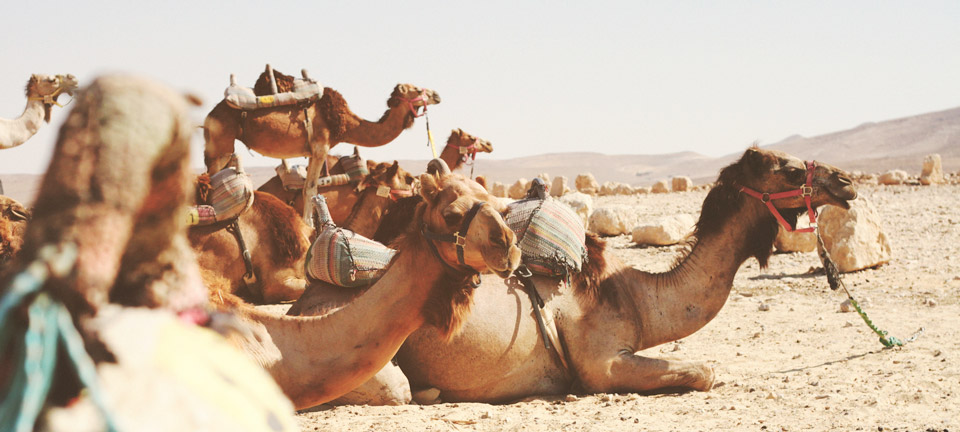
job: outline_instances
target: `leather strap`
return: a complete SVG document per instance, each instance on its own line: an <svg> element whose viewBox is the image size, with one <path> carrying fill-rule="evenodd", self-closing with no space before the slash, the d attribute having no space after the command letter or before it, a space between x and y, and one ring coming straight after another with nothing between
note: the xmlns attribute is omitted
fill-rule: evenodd
<svg viewBox="0 0 960 432"><path fill-rule="evenodd" d="M752 197L756 198L766 205L769 210L774 216L780 225L788 232L801 232L799 233L813 232L817 229L816 218L817 214L811 203L813 190L812 183L813 175L815 168L815 161L806 161L806 180L805 185L798 189L774 193L761 193L747 187L742 187L741 191ZM808 210L808 215L810 224L809 228L797 229L792 228L773 204L774 200L793 197L802 195Z"/></svg>

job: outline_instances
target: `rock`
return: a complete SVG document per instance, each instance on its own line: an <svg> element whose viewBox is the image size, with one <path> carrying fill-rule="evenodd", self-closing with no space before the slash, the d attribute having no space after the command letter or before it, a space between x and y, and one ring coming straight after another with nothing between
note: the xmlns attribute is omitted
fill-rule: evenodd
<svg viewBox="0 0 960 432"><path fill-rule="evenodd" d="M924 302L923 304L930 307L936 307L938 304L936 300L931 298L927 298Z"/></svg>
<svg viewBox="0 0 960 432"><path fill-rule="evenodd" d="M761 311L768 311L770 310L770 306L766 303L760 303L758 306L758 310Z"/></svg>
<svg viewBox="0 0 960 432"><path fill-rule="evenodd" d="M821 237L827 250L840 272L850 272L878 266L889 262L891 258L891 246L880 224L881 220L879 215L872 203L864 197L850 202L851 209L847 210L837 206L826 206L822 208L818 223Z"/></svg>
<svg viewBox="0 0 960 432"><path fill-rule="evenodd" d="M578 398L577 396L572 394L568 394L565 398L565 401L568 402L574 402L578 400Z"/></svg>
<svg viewBox="0 0 960 432"><path fill-rule="evenodd" d="M551 181L550 177L548 173L541 173L536 176L536 177L542 179L546 185L550 185Z"/></svg>
<svg viewBox="0 0 960 432"><path fill-rule="evenodd" d="M622 183L616 183L615 193L618 195L632 195L634 192L633 188L630 185Z"/></svg>
<svg viewBox="0 0 960 432"><path fill-rule="evenodd" d="M668 184L667 184L666 180L660 180L651 187L651 192L654 193L665 193L669 192Z"/></svg>
<svg viewBox="0 0 960 432"><path fill-rule="evenodd" d="M568 179L564 176L558 176L553 179L550 190L550 195L554 197L560 197L569 192Z"/></svg>
<svg viewBox="0 0 960 432"><path fill-rule="evenodd" d="M946 182L942 168L941 158L939 154L932 154L924 157L922 171L919 180L922 185L932 185L941 184Z"/></svg>
<svg viewBox="0 0 960 432"><path fill-rule="evenodd" d="M689 191L693 189L693 182L689 177L685 176L678 176L672 178L672 190L678 192L685 191Z"/></svg>
<svg viewBox="0 0 960 432"><path fill-rule="evenodd" d="M840 311L841 312L846 313L852 312L856 311L852 303L849 298L848 298L841 303L839 307Z"/></svg>
<svg viewBox="0 0 960 432"><path fill-rule="evenodd" d="M496 197L505 198L507 197L507 186L500 182L494 182L491 189L491 194Z"/></svg>
<svg viewBox="0 0 960 432"><path fill-rule="evenodd" d="M589 218L593 209L593 204L591 196L580 192L571 192L561 197L560 201L569 205L582 220L585 229L589 227Z"/></svg>
<svg viewBox="0 0 960 432"><path fill-rule="evenodd" d="M599 194L601 196L610 196L615 194L616 185L612 182L608 181L603 183L600 189Z"/></svg>
<svg viewBox="0 0 960 432"><path fill-rule="evenodd" d="M628 232L635 222L635 215L632 209L621 206L599 207L590 214L589 223L590 230L600 235L613 236L624 234Z"/></svg>
<svg viewBox="0 0 960 432"><path fill-rule="evenodd" d="M412 397L415 402L420 405L431 405L439 403L440 390L435 388L429 388L427 389L421 390L413 392Z"/></svg>
<svg viewBox="0 0 960 432"><path fill-rule="evenodd" d="M519 178L514 184L509 187L507 197L514 199L520 199L525 197L529 182L526 178Z"/></svg>
<svg viewBox="0 0 960 432"><path fill-rule="evenodd" d="M666 217L659 220L654 223L635 227L632 232L632 242L642 245L657 245L661 246L677 244L685 238L692 230L695 223L693 216L686 214L678 214L671 217Z"/></svg>
<svg viewBox="0 0 960 432"><path fill-rule="evenodd" d="M896 185L903 184L909 180L909 176L904 170L894 169L896 170L891 170L881 175L878 179L879 184L884 185Z"/></svg>
<svg viewBox="0 0 960 432"><path fill-rule="evenodd" d="M816 236L814 232L803 233L786 231L781 225L779 231L774 243L776 250L783 252L811 252L815 250L817 246Z"/></svg>
<svg viewBox="0 0 960 432"><path fill-rule="evenodd" d="M590 195L594 195L598 194L600 190L600 186L593 175L590 173L585 173L577 176L575 180L575 184L577 191Z"/></svg>
<svg viewBox="0 0 960 432"><path fill-rule="evenodd" d="M649 187L645 187L642 186L634 188L634 193L637 194L647 194L651 193L651 188Z"/></svg>

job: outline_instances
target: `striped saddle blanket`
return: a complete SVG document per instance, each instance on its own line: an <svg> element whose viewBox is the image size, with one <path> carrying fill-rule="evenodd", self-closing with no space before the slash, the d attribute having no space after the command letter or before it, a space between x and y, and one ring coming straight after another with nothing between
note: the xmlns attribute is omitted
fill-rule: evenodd
<svg viewBox="0 0 960 432"><path fill-rule="evenodd" d="M317 195L313 200L317 213L317 221L320 225L321 232L308 250L306 261L306 273L309 279L318 280L344 287L359 287L369 285L377 281L383 274L396 251L380 243L345 229L337 227L332 221L323 195Z"/></svg>
<svg viewBox="0 0 960 432"><path fill-rule="evenodd" d="M234 167L228 167L210 176L211 191L208 200L209 204L193 206L188 209L188 225L208 225L237 218L240 214L252 205L254 198L254 188L248 175Z"/></svg>
<svg viewBox="0 0 960 432"><path fill-rule="evenodd" d="M534 273L551 276L561 276L566 277L581 270L583 263L586 259L585 231L581 221L573 210L565 204L548 196L546 199L530 198L510 203L504 220L517 236L519 246L521 250L523 263Z"/></svg>

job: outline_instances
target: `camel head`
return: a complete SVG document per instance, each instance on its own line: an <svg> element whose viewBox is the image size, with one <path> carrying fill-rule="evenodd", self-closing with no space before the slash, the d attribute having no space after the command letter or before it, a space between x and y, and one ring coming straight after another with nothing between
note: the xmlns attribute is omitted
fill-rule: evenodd
<svg viewBox="0 0 960 432"><path fill-rule="evenodd" d="M468 133L459 128L453 130L447 142L448 145L463 148L468 148L472 147L477 152L481 152L492 153L493 149L492 143Z"/></svg>
<svg viewBox="0 0 960 432"><path fill-rule="evenodd" d="M79 85L76 77L71 74L54 76L42 74L33 74L27 84L25 91L27 98L33 100L39 100L43 101L45 110L44 120L49 123L51 113L52 105L56 104L59 97L62 93L66 93L72 96Z"/></svg>
<svg viewBox="0 0 960 432"><path fill-rule="evenodd" d="M424 200L423 219L426 229L435 233L454 233L461 229L461 224L474 207L481 202L487 203L479 208L465 233L459 233L464 239L464 264L482 273L488 269L502 277L508 277L520 263L521 253L515 242L515 235L501 217L499 200L489 194L481 185L458 174L427 174L420 175L420 193ZM449 243L435 243L443 258L447 263L456 266L458 262L456 246Z"/></svg>
<svg viewBox="0 0 960 432"><path fill-rule="evenodd" d="M739 160L721 170L718 180L705 199L699 220L696 227L696 237L701 238L721 231L724 225L738 222L745 213L737 213L744 209L760 223L749 230L753 234L749 254L757 258L761 266L765 266L778 230L778 223L787 224L791 230L795 229L798 216L809 210L804 194L809 193L812 210L823 205L835 205L849 209L848 201L857 198L857 192L848 173L833 166L819 162L812 162L812 171L804 161L783 152L752 147L748 149ZM774 205L776 212L769 209L768 202ZM808 187L808 173L810 178Z"/></svg>
<svg viewBox="0 0 960 432"><path fill-rule="evenodd" d="M30 211L17 201L11 198L0 195L0 265L14 258L19 251L23 242L23 238L27 223L31 216Z"/></svg>
<svg viewBox="0 0 960 432"><path fill-rule="evenodd" d="M423 106L426 111L426 106L431 105L439 104L441 99L438 93L432 90L420 87L410 84L398 84L394 89L388 101L388 107L393 108L399 106L404 106L409 108L413 117L418 117L424 114L419 112L419 108Z"/></svg>

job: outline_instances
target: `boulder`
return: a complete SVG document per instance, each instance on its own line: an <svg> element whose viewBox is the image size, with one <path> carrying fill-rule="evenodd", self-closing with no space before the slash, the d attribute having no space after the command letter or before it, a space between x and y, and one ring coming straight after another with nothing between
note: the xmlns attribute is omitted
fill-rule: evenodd
<svg viewBox="0 0 960 432"><path fill-rule="evenodd" d="M939 154L932 154L924 157L922 171L919 180L922 185L933 185L945 183L945 177L942 168L942 162Z"/></svg>
<svg viewBox="0 0 960 432"><path fill-rule="evenodd" d="M639 186L635 188L634 189L634 193L637 194L647 194L651 193L651 188L649 187Z"/></svg>
<svg viewBox="0 0 960 432"><path fill-rule="evenodd" d="M598 194L600 190L600 186L593 175L590 173L585 173L577 176L575 180L575 184L577 191L590 195L594 195Z"/></svg>
<svg viewBox="0 0 960 432"><path fill-rule="evenodd" d="M878 179L879 184L884 185L896 185L903 184L909 180L909 176L904 170L894 169L896 170L891 170L881 175Z"/></svg>
<svg viewBox="0 0 960 432"><path fill-rule="evenodd" d="M500 182L494 182L491 189L491 194L496 197L504 198L507 197L507 186Z"/></svg>
<svg viewBox="0 0 960 432"><path fill-rule="evenodd" d="M536 177L542 179L546 185L550 185L551 181L550 177L548 173L541 173L536 176Z"/></svg>
<svg viewBox="0 0 960 432"><path fill-rule="evenodd" d="M888 239L881 226L881 218L872 203L863 196L849 203L852 207L848 210L835 206L824 206L817 221L827 251L841 272L850 272L878 266L889 262L891 258L891 247Z"/></svg>
<svg viewBox="0 0 960 432"><path fill-rule="evenodd" d="M677 244L689 235L693 230L695 223L694 217L688 214L679 214L672 216L663 218L651 224L641 225L634 228L632 232L632 242L642 245L656 245L661 246Z"/></svg>
<svg viewBox="0 0 960 432"><path fill-rule="evenodd" d="M570 189L568 185L568 179L564 176L559 176L554 178L550 190L550 195L556 197L560 197L567 193Z"/></svg>
<svg viewBox="0 0 960 432"><path fill-rule="evenodd" d="M590 230L600 235L613 236L629 233L635 223L636 217L632 209L624 206L599 207L590 214L589 223Z"/></svg>
<svg viewBox="0 0 960 432"><path fill-rule="evenodd" d="M525 197L527 189L529 184L528 180L524 178L519 178L514 184L509 187L507 197L514 199L520 199Z"/></svg>
<svg viewBox="0 0 960 432"><path fill-rule="evenodd" d="M616 186L617 185L613 182L608 181L603 183L600 189L599 194L601 196L608 196L615 195Z"/></svg>
<svg viewBox="0 0 960 432"><path fill-rule="evenodd" d="M651 187L651 192L654 193L667 193L670 191L666 180L660 180Z"/></svg>
<svg viewBox="0 0 960 432"><path fill-rule="evenodd" d="M634 192L633 188L629 185L624 183L616 183L615 194L620 195L632 195Z"/></svg>
<svg viewBox="0 0 960 432"><path fill-rule="evenodd" d="M781 226L779 226L779 231L774 243L776 250L782 252L811 252L815 250L817 246L816 234L812 232L791 232L787 231Z"/></svg>
<svg viewBox="0 0 960 432"><path fill-rule="evenodd" d="M588 228L590 214L592 213L593 205L591 196L580 192L571 192L562 196L559 200L564 203L570 206L582 220L585 229Z"/></svg>
<svg viewBox="0 0 960 432"><path fill-rule="evenodd" d="M688 191L693 190L693 181L689 178L691 177L683 176L672 177L672 190L677 192Z"/></svg>

